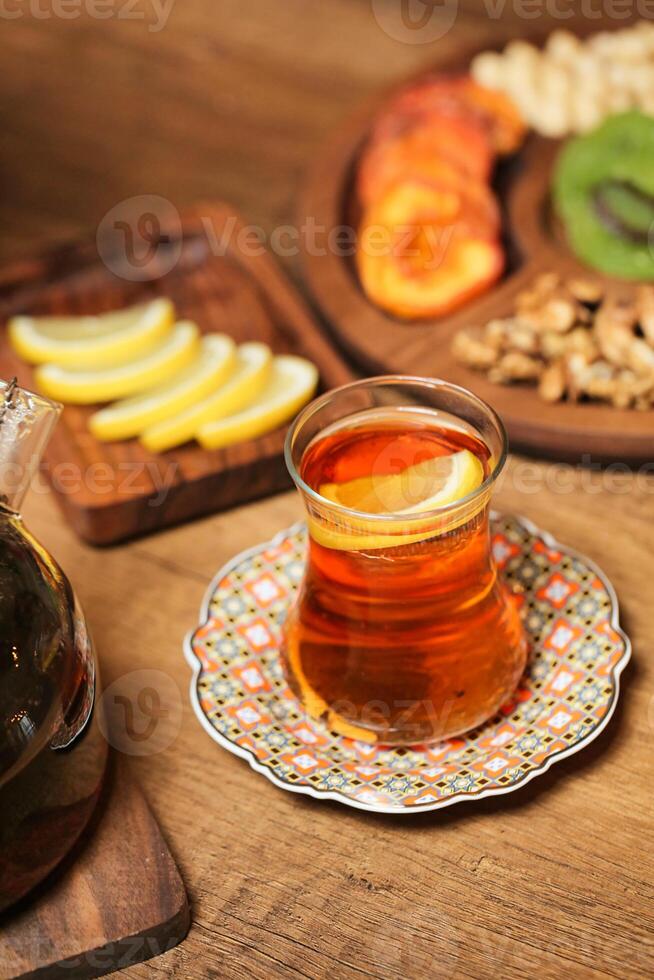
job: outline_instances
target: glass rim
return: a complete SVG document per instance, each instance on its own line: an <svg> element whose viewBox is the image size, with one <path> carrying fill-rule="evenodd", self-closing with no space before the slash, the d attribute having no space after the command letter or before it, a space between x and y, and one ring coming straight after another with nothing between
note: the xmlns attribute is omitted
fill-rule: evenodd
<svg viewBox="0 0 654 980"><path fill-rule="evenodd" d="M284 446L285 464L296 487L312 501L340 515L363 521L382 524L390 522L406 521L410 523L427 520L452 513L470 503L490 490L504 467L508 454L508 436L503 421L496 411L484 400L464 387L442 379L400 374L394 375L378 375L353 381L332 389L314 399L300 411L291 424L287 433ZM500 437L501 449L489 474L476 489L448 504L428 510L409 514L400 512L370 513L353 509L324 497L304 481L293 460L293 439L300 429L312 416L337 395L353 389L392 384L415 385L425 388L444 389L466 397L473 402L488 415L496 427Z"/></svg>

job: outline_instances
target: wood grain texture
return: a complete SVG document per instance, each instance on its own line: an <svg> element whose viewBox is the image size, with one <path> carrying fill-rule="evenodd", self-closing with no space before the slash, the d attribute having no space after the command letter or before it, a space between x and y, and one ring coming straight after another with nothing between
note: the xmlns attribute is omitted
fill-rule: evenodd
<svg viewBox="0 0 654 980"><path fill-rule="evenodd" d="M0 318L26 313L67 315L102 313L161 295L173 299L178 318L194 320L202 331L226 332L238 342L257 340L268 344L275 353L293 353L307 357L319 367L321 391L351 380L350 369L326 341L298 296L290 289L271 256L254 243L245 223L227 205L205 204L187 212L181 219L173 212L174 230L162 221L146 255L152 258L136 270L146 281L135 283L120 277L121 262L130 274L136 267L125 261L125 250L103 263L94 242L75 243L0 271ZM109 544L283 489L291 483L282 457L286 426L254 440L209 452L193 442L163 454L150 454L135 440L104 444L92 438L87 421L97 406L66 406L46 454L44 467L69 522L84 539L94 544ZM16 374L23 386L34 388L31 370L14 355L4 333L0 342L0 374L7 379ZM144 216L136 213L133 226Z"/></svg>
<svg viewBox="0 0 654 980"><path fill-rule="evenodd" d="M564 276L589 275L589 270L570 251L561 232L553 226L550 203L550 181L561 143L531 133L517 157L498 165L494 188L502 205L507 271L499 284L453 313L434 320L407 322L393 317L371 303L361 288L352 258L332 249L319 252L308 245L303 250L302 265L309 288L339 342L366 372L435 376L466 387L493 405L502 417L514 446L559 458L581 459L591 453L594 458L642 461L650 458L654 449L654 412L620 411L601 403L547 403L540 398L535 386L491 384L484 376L459 363L451 353L452 339L463 327L513 315L516 294L527 287L540 272L554 270ZM376 109L383 104L387 92L355 113L315 157L301 200L300 214L313 214L318 225L329 229L347 224L356 228L360 219L353 180L359 155ZM465 70L476 47L453 60L436 60L433 67L447 71ZM582 30L596 30L598 26L584 22ZM627 297L631 288L623 284Z"/></svg>
<svg viewBox="0 0 654 980"><path fill-rule="evenodd" d="M140 790L117 758L113 758L108 770L104 792L98 810L76 849L37 891L37 897L26 899L3 916L0 932L0 977L4 980L56 980L67 976L79 980L100 976L168 951L185 937L189 923L189 909L185 890L174 862Z"/></svg>
<svg viewBox="0 0 654 980"><path fill-rule="evenodd" d="M201 729L187 702L190 673L180 651L184 632L197 621L200 601L211 576L230 557L298 519L302 509L294 494L283 495L100 553L83 546L53 516L53 501L33 498L26 518L69 569L98 637L98 647L108 682L141 668L161 669L172 678L185 705L178 739L164 752L133 763L188 884L194 919L188 939L176 950L129 975L189 978L255 976L494 977L643 977L654 969L653 859L644 843L652 833L651 807L654 676L651 653L650 613L654 597L652 569L654 480L643 477L640 489L626 497L627 477L594 475L514 457L495 501L500 509L522 512L597 561L617 585L625 625L634 643L634 660L626 673L616 717L595 744L510 797L403 820L364 814L283 793L213 743Z"/></svg>
<svg viewBox="0 0 654 980"><path fill-rule="evenodd" d="M187 939L169 953L124 971L133 980L206 980L210 978L444 978L485 980L642 978L654 974L654 858L648 845L654 831L650 793L654 775L654 655L650 615L654 604L654 478L594 472L513 457L494 501L499 508L523 513L599 563L615 584L634 651L615 718L597 743L513 796L406 820L364 814L283 793L210 741L192 714L187 696L190 673L181 653L183 634L196 623L202 596L214 572L237 552L269 537L302 515L295 494L284 494L100 552L81 543L60 516L48 488L38 483L25 509L28 525L53 551L76 587L94 632L106 684L144 667L168 673L185 705L179 735L167 750L132 762L187 884L194 918ZM374 91L470 45L534 29L540 18L521 19L512 4L503 5L501 18L463 12L453 30L435 44L401 44L382 32L367 0L285 0L281 3L241 0L186 0L175 5L165 31L149 35L137 21L16 21L2 25L3 85L0 91L3 182L12 190L0 199L0 251L5 260L93 228L110 207L129 194L162 193L179 207L207 196L227 199L267 230L293 217L301 177L331 128Z"/></svg>

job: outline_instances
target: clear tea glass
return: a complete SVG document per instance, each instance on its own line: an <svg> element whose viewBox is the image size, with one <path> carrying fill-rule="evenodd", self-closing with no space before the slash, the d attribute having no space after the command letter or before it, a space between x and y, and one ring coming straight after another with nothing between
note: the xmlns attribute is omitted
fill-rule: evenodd
<svg viewBox="0 0 654 980"><path fill-rule="evenodd" d="M492 556L489 527L489 504L492 487L505 462L507 447L503 424L490 407L468 391L439 380L397 376L373 378L349 384L316 399L298 415L286 441L286 463L303 499L308 519L309 541L305 576L284 626L283 658L289 684L311 717L324 719L331 728L353 738L389 744L428 743L463 733L490 718L515 689L526 663L526 640L516 604L501 582Z"/></svg>

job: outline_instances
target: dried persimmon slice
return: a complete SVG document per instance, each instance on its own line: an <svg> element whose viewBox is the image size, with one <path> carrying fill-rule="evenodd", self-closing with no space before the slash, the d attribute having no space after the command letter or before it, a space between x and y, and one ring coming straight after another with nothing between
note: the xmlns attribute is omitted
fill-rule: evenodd
<svg viewBox="0 0 654 980"><path fill-rule="evenodd" d="M504 259L502 250L496 238L487 234L487 227L475 228L474 215L463 195L454 187L405 182L392 187L381 200L367 209L360 230L356 261L362 287L372 301L394 315L405 318L431 318L449 313L485 290L501 275Z"/></svg>
<svg viewBox="0 0 654 980"><path fill-rule="evenodd" d="M479 127L463 120L442 116L433 116L428 120L423 120L419 126L401 135L373 141L364 152L360 161L357 179L357 189L360 201L365 205L379 198L390 185L402 179L420 178L426 180L446 179L452 182L473 179L480 182L489 180L493 162L493 154L487 138Z"/></svg>
<svg viewBox="0 0 654 980"><path fill-rule="evenodd" d="M436 114L467 119L484 128L494 151L502 155L511 153L518 149L526 135L526 126L516 106L504 93L484 87L468 75L455 76L429 76L402 89L389 101L375 124L374 132L378 137L393 130L393 126L407 125L411 119L413 126L417 125L419 118Z"/></svg>

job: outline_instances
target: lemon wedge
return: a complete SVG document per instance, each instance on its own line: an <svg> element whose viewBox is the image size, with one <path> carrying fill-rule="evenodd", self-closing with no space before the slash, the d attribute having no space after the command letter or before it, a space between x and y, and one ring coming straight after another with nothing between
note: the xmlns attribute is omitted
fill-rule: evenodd
<svg viewBox="0 0 654 980"><path fill-rule="evenodd" d="M89 420L89 427L94 436L102 441L112 441L132 438L142 432L148 427L166 421L208 396L227 380L234 370L237 362L235 342L224 334L210 334L202 337L197 358L185 369L168 382L144 393L112 404L95 413Z"/></svg>
<svg viewBox="0 0 654 980"><path fill-rule="evenodd" d="M327 483L320 486L319 493L328 500L354 510L376 515L388 514L394 517L383 524L354 516L340 526L323 519L310 518L311 535L320 543L328 547L341 550L374 550L416 543L457 526L457 516L441 527L430 520L421 525L420 521L403 522L398 516L404 514L408 518L446 506L464 498L480 487L484 479L484 471L481 461L468 449L446 456L435 457L406 468L398 474L362 477L341 483ZM343 524L347 523L347 531L343 531Z"/></svg>
<svg viewBox="0 0 654 980"><path fill-rule="evenodd" d="M146 356L123 365L99 370L74 370L52 364L42 365L35 370L35 380L40 391L47 396L59 401L75 404L89 404L121 398L138 393L168 381L185 368L196 358L199 348L199 332L196 325L187 321L181 321L175 325L170 334L163 342Z"/></svg>
<svg viewBox="0 0 654 980"><path fill-rule="evenodd" d="M15 351L25 361L36 364L53 363L64 367L98 369L124 363L145 354L169 334L174 322L174 306L168 299L158 299L145 304L93 317L76 317L66 318L50 317L36 318L21 316L10 319L8 326L8 336Z"/></svg>
<svg viewBox="0 0 654 980"><path fill-rule="evenodd" d="M214 449L255 438L280 426L292 418L303 405L312 397L318 382L318 373L315 365L303 358L291 355L280 355L273 359L269 380L257 399L244 409L219 420L202 425L198 430L197 437L202 446L208 449Z"/></svg>
<svg viewBox="0 0 654 980"><path fill-rule="evenodd" d="M320 485L319 492L321 496L348 508L374 514L412 514L427 511L450 504L462 498L479 486L483 480L483 468L479 459L470 450L462 450L449 455L434 457L407 467L397 474L361 477L341 483L328 483Z"/></svg>
<svg viewBox="0 0 654 980"><path fill-rule="evenodd" d="M194 438L200 426L204 424L238 411L257 398L268 380L272 362L272 353L266 344L253 342L243 344L237 348L232 372L226 382L207 397L194 403L175 417L146 428L142 433L141 442L150 452L161 452Z"/></svg>

